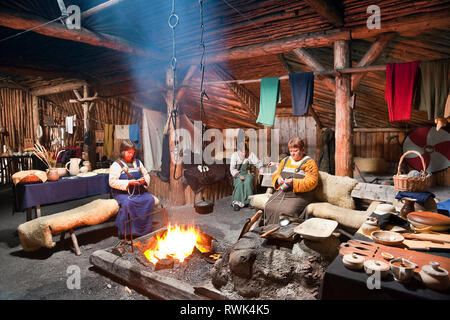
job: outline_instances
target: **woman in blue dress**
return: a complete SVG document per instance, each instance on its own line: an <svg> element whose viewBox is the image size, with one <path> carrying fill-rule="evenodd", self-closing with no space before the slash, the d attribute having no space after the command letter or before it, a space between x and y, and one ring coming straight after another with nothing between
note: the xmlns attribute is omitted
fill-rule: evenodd
<svg viewBox="0 0 450 320"><path fill-rule="evenodd" d="M109 183L113 197L119 204L120 208L115 222L118 232L119 237L125 236L125 225L126 227L126 234L130 235L130 225L133 237L138 237L150 233L152 228L152 215L141 217L144 215L153 212L155 201L154 197L145 189L149 185L150 177L142 162L135 158L136 148L134 143L129 140L123 140L120 147L120 157L110 166L109 177ZM131 222L126 225L127 220L142 217Z"/></svg>

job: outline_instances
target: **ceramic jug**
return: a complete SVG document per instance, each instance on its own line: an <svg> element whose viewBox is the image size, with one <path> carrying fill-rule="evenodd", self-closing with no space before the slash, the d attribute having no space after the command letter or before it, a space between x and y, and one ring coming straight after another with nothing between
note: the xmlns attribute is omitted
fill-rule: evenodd
<svg viewBox="0 0 450 320"><path fill-rule="evenodd" d="M69 162L68 162L65 167L69 172L71 176L75 176L75 175L79 174L79 165L81 161L81 159L79 158L71 158Z"/></svg>
<svg viewBox="0 0 450 320"><path fill-rule="evenodd" d="M402 198L400 201L404 204L400 211L400 217L404 219L407 219L407 215L412 212L416 210L415 209L414 205L416 201L416 199L408 198Z"/></svg>

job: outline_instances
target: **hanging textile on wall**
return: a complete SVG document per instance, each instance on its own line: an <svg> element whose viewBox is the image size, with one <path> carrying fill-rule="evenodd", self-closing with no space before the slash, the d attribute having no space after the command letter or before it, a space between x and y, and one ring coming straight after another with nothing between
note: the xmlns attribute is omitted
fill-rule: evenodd
<svg viewBox="0 0 450 320"><path fill-rule="evenodd" d="M115 138L118 139L128 139L130 138L129 133L129 125L115 125Z"/></svg>
<svg viewBox="0 0 450 320"><path fill-rule="evenodd" d="M420 62L416 60L415 62L405 63L388 63L386 66L386 82L385 99L388 105L389 117L390 122L408 120L411 118L411 109L414 90L414 86Z"/></svg>
<svg viewBox="0 0 450 320"><path fill-rule="evenodd" d="M259 114L256 122L264 125L272 127L274 124L276 109L276 104L281 102L281 94L280 81L278 77L272 78L265 78L261 79L260 100Z"/></svg>
<svg viewBox="0 0 450 320"><path fill-rule="evenodd" d="M114 148L114 125L112 124L104 124L104 144L103 149L104 153L108 159L111 159L113 154Z"/></svg>
<svg viewBox="0 0 450 320"><path fill-rule="evenodd" d="M417 94L415 106L417 109L427 111L428 119L434 119L438 130L447 124L446 118L450 116L450 111L449 109L446 115L446 109L448 104L448 100L450 88L450 60L439 60L433 61L422 62L419 69L420 85L417 91Z"/></svg>
<svg viewBox="0 0 450 320"><path fill-rule="evenodd" d="M147 170L159 170L161 166L162 158L162 153L163 135L164 125L167 119L167 115L161 112L156 111L147 109L143 109L143 130L142 139L144 158L144 165Z"/></svg>
<svg viewBox="0 0 450 320"><path fill-rule="evenodd" d="M141 148L141 141L139 125L137 124L132 124L130 125L129 126L129 139L136 144L136 148Z"/></svg>
<svg viewBox="0 0 450 320"><path fill-rule="evenodd" d="M314 81L314 72L300 72L302 73L289 74L289 80L291 89L292 103L292 108L293 116L303 116L307 114L309 108L313 101Z"/></svg>
<svg viewBox="0 0 450 320"><path fill-rule="evenodd" d="M328 128L324 131L322 131L321 137L322 141L322 145L319 160L319 170L326 172L333 175L335 174L335 134L334 130Z"/></svg>

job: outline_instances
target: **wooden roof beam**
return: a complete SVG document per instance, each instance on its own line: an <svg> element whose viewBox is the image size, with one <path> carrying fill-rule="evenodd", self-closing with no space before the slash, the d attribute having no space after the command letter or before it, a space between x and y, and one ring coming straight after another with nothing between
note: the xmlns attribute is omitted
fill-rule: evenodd
<svg viewBox="0 0 450 320"><path fill-rule="evenodd" d="M318 72L326 70L324 66L311 55L303 48L297 48L293 50L293 51L296 56L314 72ZM318 78L325 83L326 86L333 92L335 92L335 81L327 76L319 75L318 74Z"/></svg>
<svg viewBox="0 0 450 320"><path fill-rule="evenodd" d="M84 11L84 12L81 13L81 19L86 18L97 13L113 6L119 3L125 1L123 0L110 0L96 6Z"/></svg>
<svg viewBox="0 0 450 320"><path fill-rule="evenodd" d="M84 81L76 80L78 81L74 81L60 84L56 85L41 87L31 90L31 94L35 96L41 96L60 93L77 89L83 86L87 85L88 84Z"/></svg>
<svg viewBox="0 0 450 320"><path fill-rule="evenodd" d="M58 22L54 22L40 27L32 31L46 36L88 44L94 46L102 47L118 51L137 55L152 58L161 59L162 55L157 52L138 48L123 39L109 35L100 33L96 33L85 28L81 28L80 30L72 30L66 29L63 25ZM38 16L20 12L16 12L4 9L0 10L0 26L18 30L27 30L48 22L48 21Z"/></svg>
<svg viewBox="0 0 450 320"><path fill-rule="evenodd" d="M386 47L389 42L396 33L386 33L388 34L383 34L379 36L379 37L372 45L357 65L357 67L365 67L370 65L381 55L383 51ZM357 88L362 79L367 73L356 73L351 75L351 92L354 92Z"/></svg>
<svg viewBox="0 0 450 320"><path fill-rule="evenodd" d="M226 83L227 87L229 88L242 104L247 111L251 118L256 122L258 109L259 109L259 99L253 95L253 93L244 86L237 83ZM219 77L224 80L234 79L234 77L232 76L222 68L218 64L212 65L212 68Z"/></svg>
<svg viewBox="0 0 450 320"><path fill-rule="evenodd" d="M342 27L344 24L344 17L343 10L337 6L335 0L303 0L311 7L323 18L328 22L333 25L337 27Z"/></svg>
<svg viewBox="0 0 450 320"><path fill-rule="evenodd" d="M316 123L320 130L323 127L319 117L313 108L312 104L308 109L308 113L313 117L316 122ZM278 57L283 65L287 72L291 73L295 73L294 72L293 68L289 65L283 54L279 54Z"/></svg>
<svg viewBox="0 0 450 320"><path fill-rule="evenodd" d="M448 19L448 13L445 9L437 12L416 14L382 22L380 29L368 29L366 25L347 29L337 29L303 34L271 41L239 47L235 47L228 50L209 52L206 56L206 63L212 64L227 61L253 58L260 56L272 55L289 52L297 48L329 47L333 46L336 40L367 39L386 33L395 32L401 33L411 31L412 28L418 32L423 32L434 29L445 28L450 26L450 19ZM180 58L184 63L193 64L198 63L199 55L185 59Z"/></svg>

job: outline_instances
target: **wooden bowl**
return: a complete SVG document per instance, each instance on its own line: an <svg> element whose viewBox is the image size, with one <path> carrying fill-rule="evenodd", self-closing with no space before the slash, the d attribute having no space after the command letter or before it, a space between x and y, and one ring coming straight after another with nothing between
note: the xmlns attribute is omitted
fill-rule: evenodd
<svg viewBox="0 0 450 320"><path fill-rule="evenodd" d="M395 232L387 231L375 231L371 233L371 235L372 239L376 242L381 244L393 246L397 246L401 244L404 240L403 236Z"/></svg>

